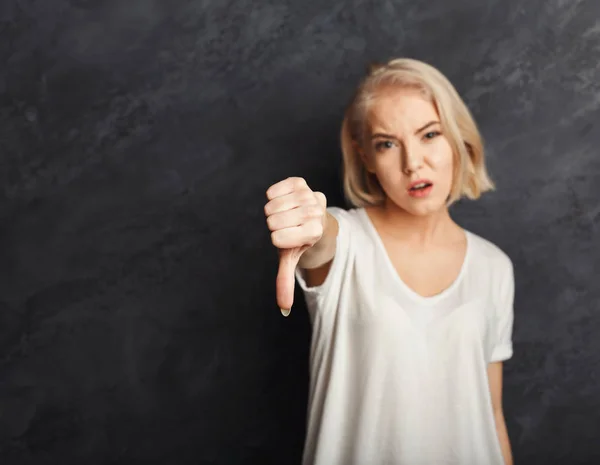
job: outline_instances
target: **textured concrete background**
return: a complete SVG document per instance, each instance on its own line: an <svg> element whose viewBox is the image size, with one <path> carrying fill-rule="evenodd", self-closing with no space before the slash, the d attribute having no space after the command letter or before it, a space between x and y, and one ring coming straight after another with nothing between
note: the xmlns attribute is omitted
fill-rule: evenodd
<svg viewBox="0 0 600 465"><path fill-rule="evenodd" d="M324 191L332 204L342 204L337 135L343 107L368 62L399 56L417 57L439 67L452 80L475 114L487 143L490 169L499 189L478 202L459 204L454 213L461 224L499 244L512 258L516 268L515 358L506 365L505 409L517 464L585 464L600 460L600 231L600 3L596 0L326 1L208 0L170 1L2 0L0 7L0 458L1 464L293 464L299 459L304 434L309 326L300 301L288 320L280 317L273 294L277 260L263 218L264 191L271 183L290 175L305 176L313 187Z"/></svg>

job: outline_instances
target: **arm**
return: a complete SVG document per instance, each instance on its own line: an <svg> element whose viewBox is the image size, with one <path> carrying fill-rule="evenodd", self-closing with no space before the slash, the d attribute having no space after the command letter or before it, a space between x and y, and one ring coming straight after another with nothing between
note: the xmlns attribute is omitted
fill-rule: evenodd
<svg viewBox="0 0 600 465"><path fill-rule="evenodd" d="M323 274L327 274L328 269L320 269L326 264L332 261L336 250L337 222L326 210L326 198L324 194L312 191L303 178L290 177L269 187L266 193L268 201L264 208L268 227L271 232L271 241L279 250L279 267L276 282L277 301L283 315L288 316L293 303L294 293L294 274L298 265L306 269L319 269L319 273L311 272L313 282L318 281Z"/></svg>
<svg viewBox="0 0 600 465"><path fill-rule="evenodd" d="M508 465L513 465L513 461L511 447L504 416L502 402L503 368L503 362L493 362L488 365L488 376L492 405L498 438L500 443L505 464Z"/></svg>
<svg viewBox="0 0 600 465"><path fill-rule="evenodd" d="M299 261L298 266L305 270L305 277L308 286L312 287L321 285L325 281L335 254L336 248L337 237L339 226L337 221L330 213L326 213L324 231L321 239L310 248L305 251Z"/></svg>

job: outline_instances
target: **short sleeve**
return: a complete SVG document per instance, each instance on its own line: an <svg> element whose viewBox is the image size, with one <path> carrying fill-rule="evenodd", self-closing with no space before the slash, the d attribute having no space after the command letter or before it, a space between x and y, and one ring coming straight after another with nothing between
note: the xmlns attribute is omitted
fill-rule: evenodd
<svg viewBox="0 0 600 465"><path fill-rule="evenodd" d="M505 267L499 291L497 295L497 300L494 332L495 336L495 342L491 357L491 362L498 362L507 360L511 358L513 354L512 334L513 330L514 312L514 272L512 262L506 257Z"/></svg>
<svg viewBox="0 0 600 465"><path fill-rule="evenodd" d="M328 207L327 212L331 214L338 222L338 233L336 241L336 248L334 257L330 269L324 282L318 286L309 287L306 282L303 269L296 268L295 275L298 283L304 294L309 311L314 312L319 307L335 305L343 284L344 277L350 262L350 258L353 250L351 238L351 233L353 217L352 212L336 207Z"/></svg>

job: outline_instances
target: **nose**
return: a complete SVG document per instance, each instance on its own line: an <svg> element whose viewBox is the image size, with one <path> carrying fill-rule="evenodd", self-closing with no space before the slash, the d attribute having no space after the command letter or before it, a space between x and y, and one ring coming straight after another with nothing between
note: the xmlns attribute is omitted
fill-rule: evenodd
<svg viewBox="0 0 600 465"><path fill-rule="evenodd" d="M404 156L402 162L402 170L404 174L409 175L416 172L423 167L424 161L424 156L421 149L413 145L411 146L406 145L403 152Z"/></svg>

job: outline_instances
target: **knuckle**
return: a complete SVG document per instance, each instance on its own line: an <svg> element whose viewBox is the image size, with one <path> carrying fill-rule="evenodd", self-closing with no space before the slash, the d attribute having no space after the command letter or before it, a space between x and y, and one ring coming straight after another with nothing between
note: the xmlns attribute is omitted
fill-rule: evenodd
<svg viewBox="0 0 600 465"><path fill-rule="evenodd" d="M282 248L282 243L283 245L282 238L282 234L278 231L273 231L271 234L271 241L274 246L278 248Z"/></svg>
<svg viewBox="0 0 600 465"><path fill-rule="evenodd" d="M315 241L321 238L321 237L323 233L323 228L322 226L319 222L313 221L306 223L305 228L306 233L310 239Z"/></svg>
<svg viewBox="0 0 600 465"><path fill-rule="evenodd" d="M276 199L271 200L268 205L268 211L269 215L273 215L282 209L281 208L282 199L278 198L274 198Z"/></svg>
<svg viewBox="0 0 600 465"><path fill-rule="evenodd" d="M312 191L308 190L304 190L300 195L299 199L301 204L308 205L315 203L315 199Z"/></svg>
<svg viewBox="0 0 600 465"><path fill-rule="evenodd" d="M315 197L318 203L324 207L326 207L327 203L327 200L325 194L321 192L314 192Z"/></svg>
<svg viewBox="0 0 600 465"><path fill-rule="evenodd" d="M294 186L297 189L301 189L308 186L304 178L300 177L295 177L293 178Z"/></svg>
<svg viewBox="0 0 600 465"><path fill-rule="evenodd" d="M306 208L306 217L309 218L317 218L321 216L322 216L322 212L320 206L316 205L312 204L314 205L308 205Z"/></svg>
<svg viewBox="0 0 600 465"><path fill-rule="evenodd" d="M265 193L267 199L271 200L274 196L274 191L276 188L277 184L272 184L274 185L269 186Z"/></svg>

